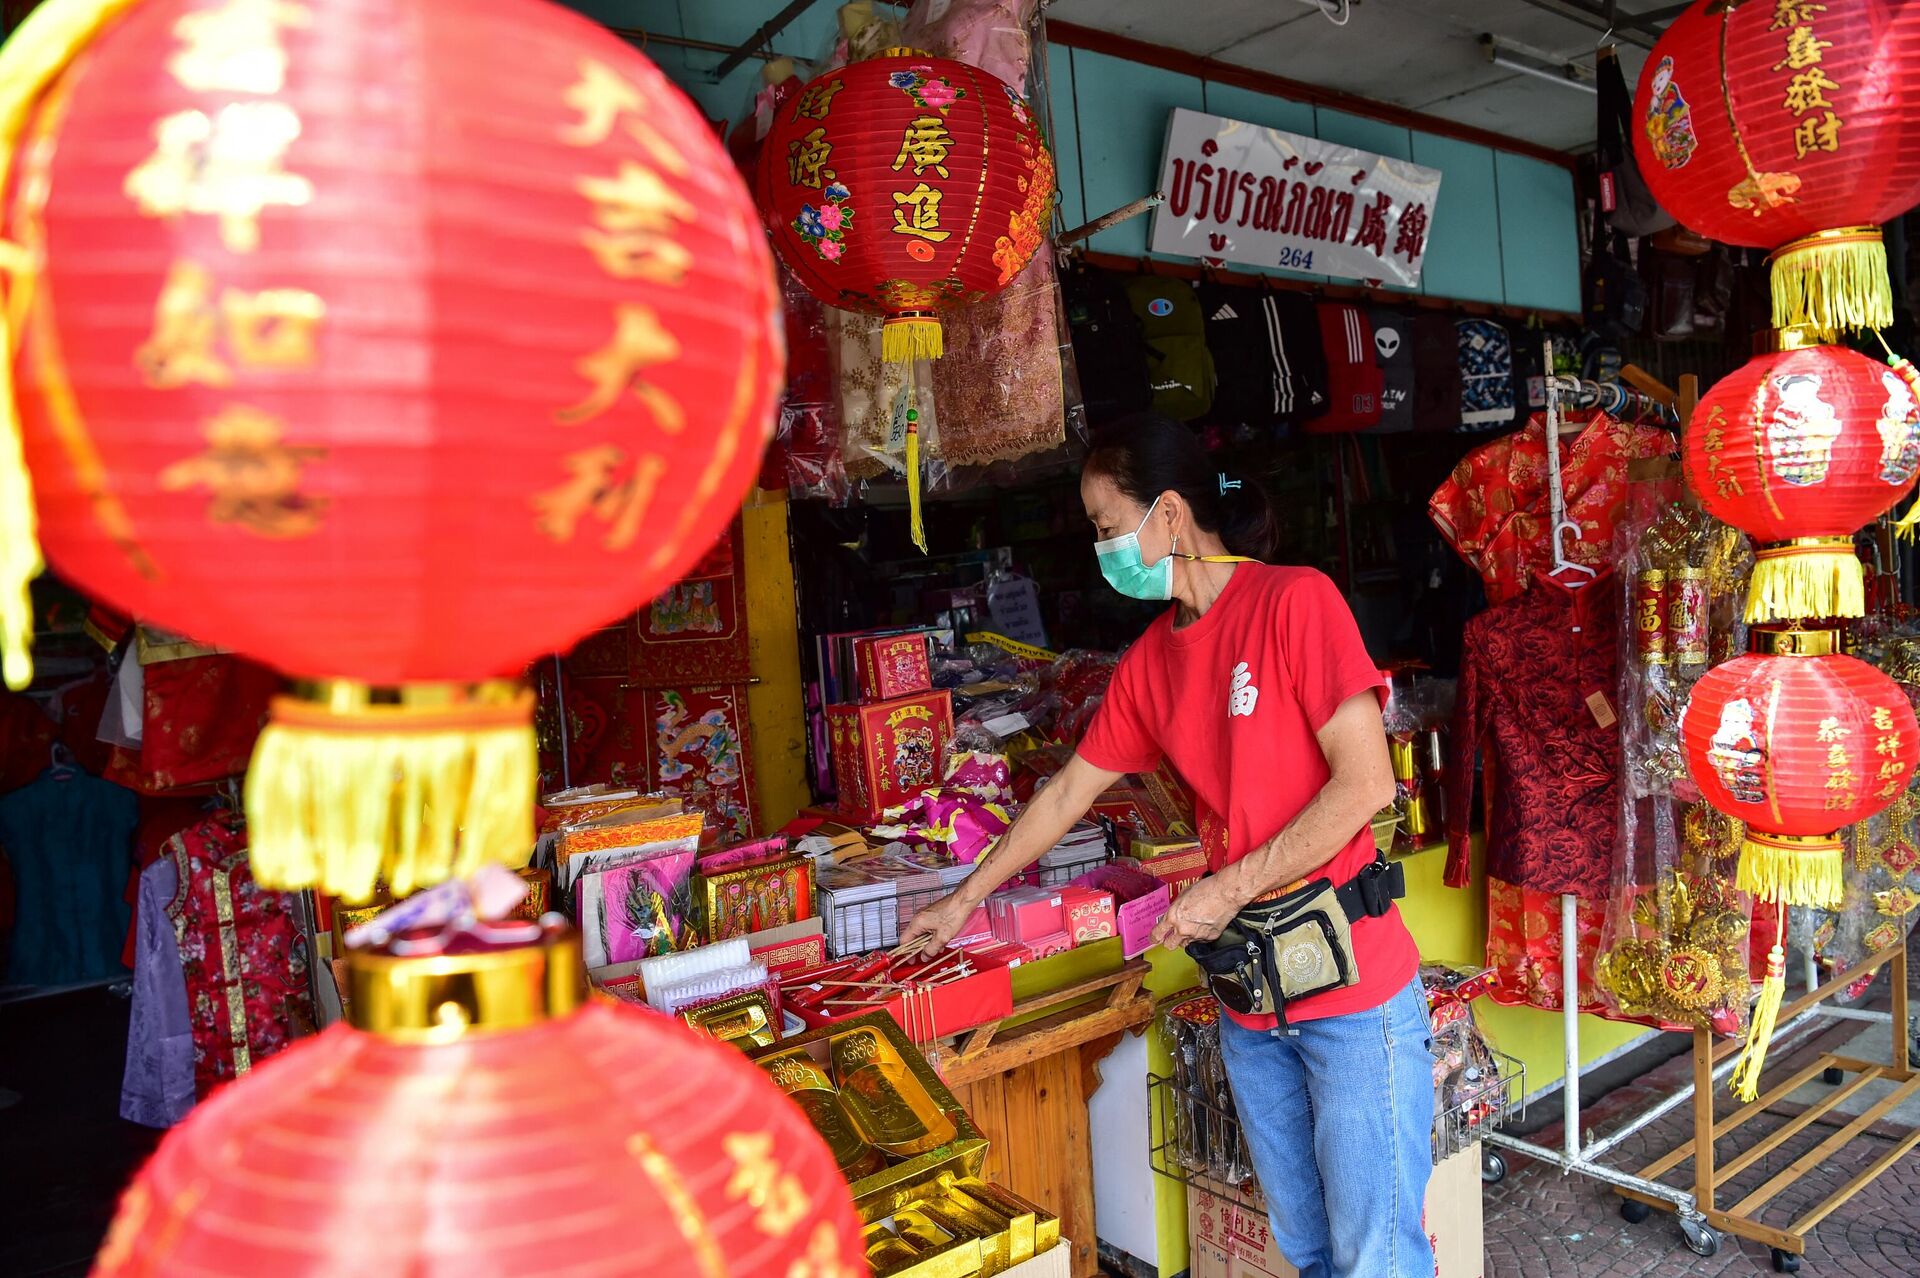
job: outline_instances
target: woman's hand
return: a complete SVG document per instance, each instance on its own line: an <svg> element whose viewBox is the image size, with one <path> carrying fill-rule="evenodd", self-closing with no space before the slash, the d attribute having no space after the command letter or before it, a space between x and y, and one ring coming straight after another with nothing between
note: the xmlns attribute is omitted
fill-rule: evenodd
<svg viewBox="0 0 1920 1278"><path fill-rule="evenodd" d="M918 912L901 930L899 944L893 952L898 955L933 955L947 948L976 908L957 891L937 901Z"/></svg>
<svg viewBox="0 0 1920 1278"><path fill-rule="evenodd" d="M1246 903L1220 875L1213 875L1200 880L1185 890L1173 903L1156 927L1151 939L1152 944L1182 950L1188 942L1216 940Z"/></svg>

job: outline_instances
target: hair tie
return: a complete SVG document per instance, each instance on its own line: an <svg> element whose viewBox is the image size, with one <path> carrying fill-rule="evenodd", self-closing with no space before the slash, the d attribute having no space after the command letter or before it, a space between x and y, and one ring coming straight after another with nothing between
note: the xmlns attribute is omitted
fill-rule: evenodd
<svg viewBox="0 0 1920 1278"><path fill-rule="evenodd" d="M1217 477L1220 494L1224 495L1229 490L1241 489L1244 481L1229 479L1225 473L1219 473Z"/></svg>

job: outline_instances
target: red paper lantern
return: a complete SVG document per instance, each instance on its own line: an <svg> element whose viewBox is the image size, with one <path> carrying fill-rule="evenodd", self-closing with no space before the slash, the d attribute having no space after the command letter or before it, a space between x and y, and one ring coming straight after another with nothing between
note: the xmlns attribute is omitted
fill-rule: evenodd
<svg viewBox="0 0 1920 1278"><path fill-rule="evenodd" d="M329 684L307 700L280 704L249 781L255 866L262 881L365 896L394 829L386 876L396 892L527 850L535 764L527 695L489 684L651 598L697 560L732 515L758 467L783 362L772 265L751 199L701 114L638 52L588 19L535 0L145 0L99 34L42 97L23 148L5 232L42 264L12 298L27 305L16 368L23 437L47 556L63 575L132 614ZM113 6L112 0L55 0L55 19Z"/></svg>
<svg viewBox="0 0 1920 1278"><path fill-rule="evenodd" d="M1893 317L1879 226L1920 203L1920 149L1911 144L1911 130L1920 120L1920 7L1895 0L1754 0L1748 3L1700 0L1668 26L1646 61L1635 100L1635 154L1652 193L1685 227L1728 244L1773 249L1775 326L1810 324L1824 331L1888 327Z"/></svg>
<svg viewBox="0 0 1920 1278"><path fill-rule="evenodd" d="M393 1274L453 1278L474 1274L764 1275L770 1278L865 1278L860 1222L831 1154L798 1108L740 1053L649 1011L604 1002L573 1011L579 974L577 940L559 945L411 960L353 955L354 1017L376 1032L339 1025L288 1050L214 1095L169 1134L127 1190L92 1272L99 1278L234 1278Z"/></svg>
<svg viewBox="0 0 1920 1278"><path fill-rule="evenodd" d="M760 192L776 250L813 295L832 306L885 316L884 355L895 361L940 355L939 311L980 301L1006 287L1029 262L1048 232L1054 197L1054 164L1035 117L1016 90L980 68L911 50L896 50L819 76L779 113L761 151Z"/></svg>
<svg viewBox="0 0 1920 1278"><path fill-rule="evenodd" d="M1684 457L1687 482L1709 512L1762 541L1748 603L1747 620L1762 621L1861 615L1864 609L1862 572L1851 541L1853 532L1878 517L1910 490L1920 469L1920 402L1911 365L1902 360L1898 370L1840 346L1803 346L1757 357L1713 386L1699 401L1685 433Z"/></svg>
<svg viewBox="0 0 1920 1278"><path fill-rule="evenodd" d="M1889 677L1862 661L1836 653L1831 631L1763 633L1762 640L1794 655L1745 654L1711 669L1695 684L1680 725L1689 775L1712 807L1747 824L1748 830L1737 885L1767 899L1830 907L1840 902L1841 848L1837 832L1884 809L1904 791L1920 755L1920 726L1906 697Z"/></svg>

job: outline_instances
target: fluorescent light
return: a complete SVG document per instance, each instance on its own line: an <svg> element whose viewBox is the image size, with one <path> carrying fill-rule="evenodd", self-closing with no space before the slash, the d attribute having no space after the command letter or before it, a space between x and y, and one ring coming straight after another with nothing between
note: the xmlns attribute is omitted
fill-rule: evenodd
<svg viewBox="0 0 1920 1278"><path fill-rule="evenodd" d="M1569 76L1555 73L1511 59L1496 51L1490 55L1490 61L1495 65L1570 89L1592 95L1598 95L1596 86Z"/></svg>

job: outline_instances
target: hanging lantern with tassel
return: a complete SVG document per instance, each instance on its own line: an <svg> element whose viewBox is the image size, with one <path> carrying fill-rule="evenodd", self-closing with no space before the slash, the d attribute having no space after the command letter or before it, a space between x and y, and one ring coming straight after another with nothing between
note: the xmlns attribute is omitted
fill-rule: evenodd
<svg viewBox="0 0 1920 1278"><path fill-rule="evenodd" d="M1634 105L1634 143L1641 172L1659 203L1689 229L1728 244L1772 250L1774 326L1808 325L1829 333L1891 326L1892 298L1880 226L1920 203L1920 147L1912 146L1911 131L1920 118L1920 7L1897 0L1754 1L1699 0L1670 24L1645 61Z"/></svg>
<svg viewBox="0 0 1920 1278"><path fill-rule="evenodd" d="M69 581L135 616L268 662L300 682L276 703L247 781L253 864L261 883L365 900L379 879L400 894L489 862L525 862L537 767L530 695L515 680L529 662L649 600L697 560L737 509L764 449L783 360L772 264L751 198L703 117L643 56L596 23L538 0L145 0L109 23L117 0L46 0L0 53L0 122L14 130L4 267L17 415L47 559ZM17 573L32 553L0 430L0 562Z"/></svg>
<svg viewBox="0 0 1920 1278"><path fill-rule="evenodd" d="M410 932L384 949L349 952L348 1023L299 1043L213 1096L170 1133L128 1188L92 1271L96 1278L232 1278L391 1274L446 1278L473 1274L766 1275L770 1278L866 1278L861 1226L832 1154L798 1108L742 1054L669 1018L610 1001L581 1006L579 939L562 925L491 924L425 935Z"/></svg>
<svg viewBox="0 0 1920 1278"><path fill-rule="evenodd" d="M1891 508L1913 485L1920 468L1920 388L1912 365L1902 360L1892 367L1842 347L1815 344L1810 329L1774 333L1772 353L1760 355L1712 386L1700 400L1686 429L1683 452L1687 482L1708 513L1754 536L1761 543L1745 615L1750 623L1860 616L1864 610L1863 573L1851 539L1854 532Z"/></svg>
<svg viewBox="0 0 1920 1278"><path fill-rule="evenodd" d="M1050 226L1055 196L1055 165L1033 112L1014 88L978 67L911 50L896 49L821 75L781 108L761 148L758 190L775 249L809 292L830 306L883 316L882 354L890 363L939 358L944 350L939 313L978 302L1007 288L1040 249ZM919 498L918 410L909 404L904 415L906 462L914 541L925 550Z"/></svg>
<svg viewBox="0 0 1920 1278"><path fill-rule="evenodd" d="M1843 848L1839 832L1885 809L1904 792L1920 756L1920 724L1908 699L1889 677L1866 663L1839 653L1837 630L1755 630L1755 651L1714 667L1695 684L1682 718L1681 735L1688 774L1710 806L1746 826L1735 885L1781 910L1781 938L1787 904L1835 909L1842 896ZM1784 950L1775 943L1734 1085L1742 1099L1752 1100L1784 991Z"/></svg>

